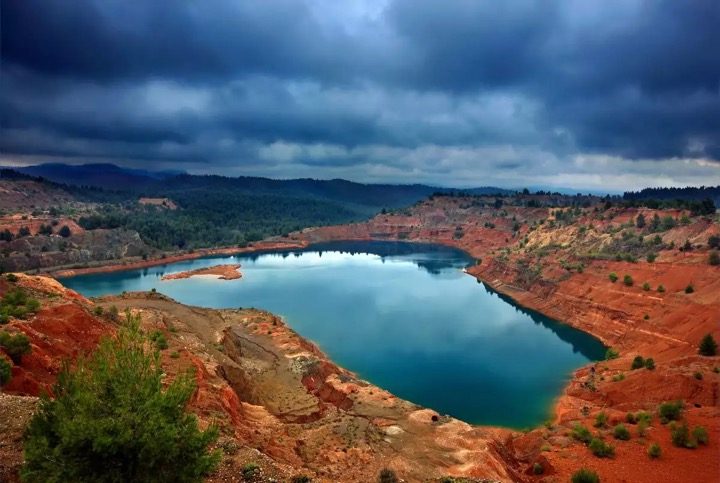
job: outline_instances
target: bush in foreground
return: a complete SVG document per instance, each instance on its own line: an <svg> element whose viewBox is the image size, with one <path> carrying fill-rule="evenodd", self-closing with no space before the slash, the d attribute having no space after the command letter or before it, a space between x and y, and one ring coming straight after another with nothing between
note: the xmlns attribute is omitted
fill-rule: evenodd
<svg viewBox="0 0 720 483"><path fill-rule="evenodd" d="M600 479L597 472L585 468L581 468L581 469L574 473L571 478L571 483L600 483Z"/></svg>
<svg viewBox="0 0 720 483"><path fill-rule="evenodd" d="M706 334L701 341L698 350L698 354L705 356L715 356L717 353L718 345L715 340L712 334Z"/></svg>
<svg viewBox="0 0 720 483"><path fill-rule="evenodd" d="M7 384L12 378L12 368L13 364L7 359L2 355L0 355L0 386Z"/></svg>
<svg viewBox="0 0 720 483"><path fill-rule="evenodd" d="M666 420L671 421L679 420L682 413L683 407L682 401L677 401L675 402L665 402L660 405L659 411L661 418Z"/></svg>
<svg viewBox="0 0 720 483"><path fill-rule="evenodd" d="M25 355L30 354L32 351L30 340L25 334L20 332L13 335L13 334L4 331L0 331L0 346L6 351L8 356L10 357L14 364L21 364L22 356Z"/></svg>
<svg viewBox="0 0 720 483"><path fill-rule="evenodd" d="M610 458L615 456L615 450L614 446L608 444L598 438L593 438L589 445L590 450L596 457L603 458Z"/></svg>
<svg viewBox="0 0 720 483"><path fill-rule="evenodd" d="M627 286L631 286L635 283L630 275L625 275L623 281L623 283Z"/></svg>
<svg viewBox="0 0 720 483"><path fill-rule="evenodd" d="M380 472L379 477L379 483L397 483L399 480L393 470L386 468Z"/></svg>
<svg viewBox="0 0 720 483"><path fill-rule="evenodd" d="M645 362L642 356L638 355L633 359L633 361L631 365L631 370L635 370L643 368L645 364Z"/></svg>
<svg viewBox="0 0 720 483"><path fill-rule="evenodd" d="M24 452L25 464L21 471L23 479L30 482L65 481L115 482L122 481L161 481L198 482L217 465L221 456L219 451L211 453L207 447L217 439L218 432L215 426L200 432L195 416L186 412L185 407L194 390L194 379L191 373L181 374L163 390L163 373L158 352L149 348L148 339L140 329L139 319L128 315L126 323L119 330L115 338L105 338L89 359L79 358L73 371L67 361L53 390L55 399L43 396L38 410L27 427L24 438Z"/></svg>
<svg viewBox="0 0 720 483"><path fill-rule="evenodd" d="M652 443L647 452L649 458L654 459L656 459L660 458L661 454L661 448L658 443Z"/></svg>
<svg viewBox="0 0 720 483"><path fill-rule="evenodd" d="M624 441L629 440L631 436L629 431L624 424L620 423L614 427L613 431L613 435L615 439L624 440Z"/></svg>
<svg viewBox="0 0 720 483"><path fill-rule="evenodd" d="M693 449L697 448L697 443L692 439L687 423L683 422L684 423L671 429L671 440L674 446L684 448Z"/></svg>
<svg viewBox="0 0 720 483"><path fill-rule="evenodd" d="M704 427L700 426L696 426L693 430L693 436L698 444L707 445L708 443L708 435L707 431Z"/></svg>

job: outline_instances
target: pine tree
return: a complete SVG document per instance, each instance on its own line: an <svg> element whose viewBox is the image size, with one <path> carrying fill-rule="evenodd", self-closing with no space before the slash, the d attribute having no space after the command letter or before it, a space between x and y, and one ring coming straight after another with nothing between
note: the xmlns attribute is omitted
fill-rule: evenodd
<svg viewBox="0 0 720 483"><path fill-rule="evenodd" d="M706 334L701 341L698 350L698 354L706 356L715 356L717 353L718 344L716 342L712 334Z"/></svg>

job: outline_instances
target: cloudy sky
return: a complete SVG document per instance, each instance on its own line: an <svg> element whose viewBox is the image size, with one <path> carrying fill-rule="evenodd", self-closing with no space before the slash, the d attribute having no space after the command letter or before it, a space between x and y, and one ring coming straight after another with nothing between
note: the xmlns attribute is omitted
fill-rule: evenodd
<svg viewBox="0 0 720 483"><path fill-rule="evenodd" d="M415 182L451 186L545 186L616 190L647 186L720 184L720 0L261 0L62 0L0 0L2 71L0 81L0 164L17 165L51 161L106 162L135 167L184 169L193 173L353 179L358 181Z"/></svg>

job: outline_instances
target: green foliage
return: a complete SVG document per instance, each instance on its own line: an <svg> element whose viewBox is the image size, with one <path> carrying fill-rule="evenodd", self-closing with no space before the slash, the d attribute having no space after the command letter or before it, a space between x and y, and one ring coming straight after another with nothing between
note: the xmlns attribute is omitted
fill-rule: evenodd
<svg viewBox="0 0 720 483"><path fill-rule="evenodd" d="M655 369L655 365L654 360L653 358L649 358L645 360L645 368L648 370L653 370Z"/></svg>
<svg viewBox="0 0 720 483"><path fill-rule="evenodd" d="M7 281L11 283L14 283L18 281L18 277L14 274L13 273L9 273L6 277Z"/></svg>
<svg viewBox="0 0 720 483"><path fill-rule="evenodd" d="M378 482L381 483L398 483L399 480L394 471L390 469L386 468L380 471Z"/></svg>
<svg viewBox="0 0 720 483"><path fill-rule="evenodd" d="M128 320L118 331L115 338L105 338L90 358L79 358L73 371L67 361L53 390L55 400L43 395L39 408L26 429L23 446L25 463L21 473L26 482L67 481L118 482L127 481L162 482L201 482L203 476L214 469L221 456L220 451L210 453L207 447L217 439L218 432L215 426L200 432L195 415L186 413L185 407L194 390L194 379L191 373L181 374L163 390L164 375L157 351L147 349L146 338L140 328L139 319L127 315Z"/></svg>
<svg viewBox="0 0 720 483"><path fill-rule="evenodd" d="M711 248L720 248L720 235L713 235L709 237L708 242L708 247Z"/></svg>
<svg viewBox="0 0 720 483"><path fill-rule="evenodd" d="M608 348L605 355L605 359L608 360L617 359L620 355L619 351L613 348Z"/></svg>
<svg viewBox="0 0 720 483"><path fill-rule="evenodd" d="M533 464L533 474L536 475L542 475L544 472L544 468L542 464L538 462L537 462Z"/></svg>
<svg viewBox="0 0 720 483"><path fill-rule="evenodd" d="M243 478L246 479L251 479L255 474L259 468L258 464L252 463L247 463L243 465L241 469Z"/></svg>
<svg viewBox="0 0 720 483"><path fill-rule="evenodd" d="M596 419L594 425L597 428L605 427L607 424L607 419L608 421L607 414L604 412L600 412L596 417Z"/></svg>
<svg viewBox="0 0 720 483"><path fill-rule="evenodd" d="M646 260L648 263L652 263L656 260L657 256L658 255L654 252L649 252L646 256Z"/></svg>
<svg viewBox="0 0 720 483"><path fill-rule="evenodd" d="M63 225L58 232L58 233L61 237L66 238L70 237L72 234L70 229L67 225Z"/></svg>
<svg viewBox="0 0 720 483"><path fill-rule="evenodd" d="M636 424L637 422L637 420L636 415L630 412L626 414L626 416L625 421L629 424Z"/></svg>
<svg viewBox="0 0 720 483"><path fill-rule="evenodd" d="M659 285L657 288L657 292L663 293L664 291L665 293L665 287L663 285Z"/></svg>
<svg viewBox="0 0 720 483"><path fill-rule="evenodd" d="M310 477L306 475L296 475L291 478L291 483L309 483L312 481Z"/></svg>
<svg viewBox="0 0 720 483"><path fill-rule="evenodd" d="M593 438L589 445L589 449L596 457L603 458L610 458L614 456L615 452L614 446L608 444L598 438Z"/></svg>
<svg viewBox="0 0 720 483"><path fill-rule="evenodd" d="M173 352L168 356L174 359L180 358L179 357L179 353L176 351Z"/></svg>
<svg viewBox="0 0 720 483"><path fill-rule="evenodd" d="M615 272L611 272L608 276L610 281L613 283L614 283L618 280L618 276Z"/></svg>
<svg viewBox="0 0 720 483"><path fill-rule="evenodd" d="M717 266L720 265L720 253L715 249L709 253L708 261L709 265L713 266Z"/></svg>
<svg viewBox="0 0 720 483"><path fill-rule="evenodd" d="M649 314L645 314L644 316L644 320L649 320L650 318Z"/></svg>
<svg viewBox="0 0 720 483"><path fill-rule="evenodd" d="M632 286L634 282L631 276L627 274L624 276L623 283L627 286Z"/></svg>
<svg viewBox="0 0 720 483"><path fill-rule="evenodd" d="M28 314L40 312L40 302L36 299L28 297L25 291L22 288L18 287L13 290L6 292L0 300L0 324L7 323L11 317L19 319L25 319Z"/></svg>
<svg viewBox="0 0 720 483"><path fill-rule="evenodd" d="M694 293L694 286L693 288L692 284L688 284L684 290L686 294L689 294Z"/></svg>
<svg viewBox="0 0 720 483"><path fill-rule="evenodd" d="M699 345L698 352L699 355L708 356L715 356L717 353L718 345L715 340L712 334L709 333L704 336Z"/></svg>
<svg viewBox="0 0 720 483"><path fill-rule="evenodd" d="M571 483L600 483L600 479L597 472L585 468L581 468L572 475L571 479Z"/></svg>
<svg viewBox="0 0 720 483"><path fill-rule="evenodd" d="M645 227L646 223L645 216L641 213L640 215L639 213L636 219L636 224L637 228L641 229Z"/></svg>
<svg viewBox="0 0 720 483"><path fill-rule="evenodd" d="M644 291L648 291L651 290L651 287L649 283L648 282L644 282L642 287Z"/></svg>
<svg viewBox="0 0 720 483"><path fill-rule="evenodd" d="M667 420L672 421L679 420L682 414L683 410L683 402L679 400L675 402L666 402L661 404L659 408L659 413L661 417Z"/></svg>
<svg viewBox="0 0 720 483"><path fill-rule="evenodd" d="M698 372L695 372L693 375L695 379L700 380L704 379L703 378L702 373Z"/></svg>
<svg viewBox="0 0 720 483"><path fill-rule="evenodd" d="M12 360L17 365L21 364L22 356L32 353L32 349L30 344L30 340L25 334L20 332L13 334L4 331L0 331L0 346L5 350L7 354Z"/></svg>
<svg viewBox="0 0 720 483"><path fill-rule="evenodd" d="M709 440L707 431L704 427L700 426L696 426L693 430L693 436L698 444L707 445Z"/></svg>
<svg viewBox="0 0 720 483"><path fill-rule="evenodd" d="M673 445L679 447L683 448L694 449L697 447L697 443L692 439L687 423L683 422L682 424L675 427L671 429L671 440Z"/></svg>
<svg viewBox="0 0 720 483"><path fill-rule="evenodd" d="M168 348L168 343L166 338L164 334L159 330L155 330L149 335L149 339L153 342L158 350L164 350Z"/></svg>
<svg viewBox="0 0 720 483"><path fill-rule="evenodd" d="M631 365L631 370L633 370L640 369L644 367L645 362L642 356L638 355L633 359L633 361Z"/></svg>
<svg viewBox="0 0 720 483"><path fill-rule="evenodd" d="M593 438L591 431L580 423L576 423L573 427L571 432L571 436L575 439L580 441L587 445Z"/></svg>
<svg viewBox="0 0 720 483"><path fill-rule="evenodd" d="M652 459L659 459L661 455L661 448L658 443L652 443L647 452L648 457Z"/></svg>
<svg viewBox="0 0 720 483"><path fill-rule="evenodd" d="M613 428L613 435L615 439L624 440L624 441L629 440L631 436L629 431L624 424L620 423Z"/></svg>
<svg viewBox="0 0 720 483"><path fill-rule="evenodd" d="M101 316L103 313L103 307L101 306L96 306L93 311L95 316Z"/></svg>
<svg viewBox="0 0 720 483"><path fill-rule="evenodd" d="M12 370L13 364L6 358L0 354L0 386L7 384L12 378Z"/></svg>
<svg viewBox="0 0 720 483"><path fill-rule="evenodd" d="M615 382L619 382L625 379L627 377L622 373L613 376L612 381Z"/></svg>

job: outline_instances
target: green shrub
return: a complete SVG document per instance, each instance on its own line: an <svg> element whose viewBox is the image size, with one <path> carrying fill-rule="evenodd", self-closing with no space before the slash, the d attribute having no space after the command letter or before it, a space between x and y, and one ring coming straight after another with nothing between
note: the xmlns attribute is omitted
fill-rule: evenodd
<svg viewBox="0 0 720 483"><path fill-rule="evenodd" d="M593 438L589 445L589 449L596 457L603 458L610 458L614 456L615 452L614 446L608 444L598 438Z"/></svg>
<svg viewBox="0 0 720 483"><path fill-rule="evenodd" d="M709 265L713 266L717 266L720 265L720 252L719 254L717 250L712 250L709 255L708 261Z"/></svg>
<svg viewBox="0 0 720 483"><path fill-rule="evenodd" d="M147 338L140 329L139 318L128 315L128 319L113 338L104 338L90 358L80 357L72 370L69 362L65 363L53 390L54 400L44 395L37 411L26 428L23 446L25 463L20 473L24 481L33 482L58 481L91 481L95 482L150 481L198 482L215 468L221 457L221 451L210 452L208 447L216 441L219 431L213 426L203 432L199 430L196 417L184 410L195 389L193 373L181 374L163 390L164 375L157 352L147 348Z"/></svg>
<svg viewBox="0 0 720 483"><path fill-rule="evenodd" d="M176 351L175 351L171 353L170 354L169 356L174 359L180 358L179 357L179 353Z"/></svg>
<svg viewBox="0 0 720 483"><path fill-rule="evenodd" d="M12 273L8 273L6 276L7 281L13 283L17 282L18 281L18 277L14 274Z"/></svg>
<svg viewBox="0 0 720 483"><path fill-rule="evenodd" d="M573 427L571 432L571 436L587 445L592 441L593 437L591 431L580 423L576 423Z"/></svg>
<svg viewBox="0 0 720 483"><path fill-rule="evenodd" d="M679 420L682 414L683 410L683 404L681 400L674 402L666 402L661 404L659 408L659 413L661 417L669 421L674 421Z"/></svg>
<svg viewBox="0 0 720 483"><path fill-rule="evenodd" d="M380 471L378 482L381 483L396 483L400 481L393 470L386 468Z"/></svg>
<svg viewBox="0 0 720 483"><path fill-rule="evenodd" d="M618 280L618 276L616 273L612 272L611 272L608 277L611 282L614 283Z"/></svg>
<svg viewBox="0 0 720 483"><path fill-rule="evenodd" d="M658 443L652 443L647 452L647 455L652 459L659 459L661 455L661 448Z"/></svg>
<svg viewBox="0 0 720 483"><path fill-rule="evenodd" d="M258 464L252 463L247 463L243 465L241 469L243 478L245 479L249 479L253 478L253 477L259 468Z"/></svg>
<svg viewBox="0 0 720 483"><path fill-rule="evenodd" d="M0 324L7 323L11 318L24 319L30 314L39 312L41 307L40 303L37 299L28 297L25 291L22 288L18 287L13 290L6 292L0 300Z"/></svg>
<svg viewBox="0 0 720 483"><path fill-rule="evenodd" d="M645 362L642 356L638 355L633 359L631 366L631 370L635 370L640 369L644 367Z"/></svg>
<svg viewBox="0 0 720 483"><path fill-rule="evenodd" d="M309 483L312 481L310 477L306 475L296 475L291 478L291 483Z"/></svg>
<svg viewBox="0 0 720 483"><path fill-rule="evenodd" d="M166 338L164 334L159 330L155 330L150 334L149 339L155 343L156 348L160 350L164 350L168 348L168 343Z"/></svg>
<svg viewBox="0 0 720 483"><path fill-rule="evenodd" d="M648 282L644 282L642 287L644 291L648 291L651 290L651 287L649 283Z"/></svg>
<svg viewBox="0 0 720 483"><path fill-rule="evenodd" d="M703 376L701 372L695 372L693 375L695 379L700 380L704 379L703 378Z"/></svg>
<svg viewBox="0 0 720 483"><path fill-rule="evenodd" d="M689 429L687 423L683 422L683 424L677 426L671 429L671 438L673 445L679 447L683 448L694 449L697 447L697 443L691 438Z"/></svg>
<svg viewBox="0 0 720 483"><path fill-rule="evenodd" d="M698 444L707 445L708 443L708 435L707 431L704 427L700 426L696 426L693 430L693 436Z"/></svg>
<svg viewBox="0 0 720 483"><path fill-rule="evenodd" d="M544 472L544 468L542 464L537 462L533 464L533 474L536 475L542 475Z"/></svg>
<svg viewBox="0 0 720 483"><path fill-rule="evenodd" d="M540 447L540 450L543 452L547 452L552 451L552 447L550 444L546 443Z"/></svg>
<svg viewBox="0 0 720 483"><path fill-rule="evenodd" d="M613 428L613 435L615 439L624 440L630 440L631 436L629 431L624 424L620 423Z"/></svg>
<svg viewBox="0 0 720 483"><path fill-rule="evenodd" d="M653 423L652 422L653 417L651 413L645 412L640 412L636 414L636 417L638 421L643 421L649 424Z"/></svg>
<svg viewBox="0 0 720 483"><path fill-rule="evenodd" d="M649 358L645 360L645 368L648 370L653 370L655 369L655 365L654 360L653 358Z"/></svg>
<svg viewBox="0 0 720 483"><path fill-rule="evenodd" d="M581 468L572 475L571 479L571 483L600 483L600 479L597 472L585 468Z"/></svg>
<svg viewBox="0 0 720 483"><path fill-rule="evenodd" d="M0 354L0 386L7 384L12 378L12 369L13 365L10 361Z"/></svg>
<svg viewBox="0 0 720 483"><path fill-rule="evenodd" d="M709 333L704 336L699 345L698 354L705 356L715 356L717 353L718 345L715 340L711 333Z"/></svg>
<svg viewBox="0 0 720 483"><path fill-rule="evenodd" d="M665 293L665 289L663 285L659 285L657 288L657 292L663 293L664 291Z"/></svg>
<svg viewBox="0 0 720 483"><path fill-rule="evenodd" d="M608 348L605 355L605 359L608 360L617 359L620 355L619 351L616 351L618 350L612 348Z"/></svg>
<svg viewBox="0 0 720 483"><path fill-rule="evenodd" d="M631 276L626 274L624 277L623 282L626 286L631 286L635 283L634 282Z"/></svg>
<svg viewBox="0 0 720 483"><path fill-rule="evenodd" d="M647 430L650 426L650 422L645 420L640 419L637 425L637 433L640 438L645 437L647 433Z"/></svg>
<svg viewBox="0 0 720 483"><path fill-rule="evenodd" d="M630 412L626 414L626 416L625 421L629 424L635 424L637 423L637 419L635 415L632 413Z"/></svg>
<svg viewBox="0 0 720 483"><path fill-rule="evenodd" d="M644 316L644 320L649 320L650 318L649 314L645 314Z"/></svg>
<svg viewBox="0 0 720 483"><path fill-rule="evenodd" d="M693 288L692 284L688 284L684 290L686 294L690 294L694 293L694 286Z"/></svg>
<svg viewBox="0 0 720 483"><path fill-rule="evenodd" d="M22 356L32 353L32 348L30 344L30 339L23 333L19 332L14 334L14 335L4 331L0 331L0 347L4 348L7 354L16 365L20 365L22 361Z"/></svg>
<svg viewBox="0 0 720 483"><path fill-rule="evenodd" d="M598 428L605 427L607 424L607 414L604 412L600 412L596 417L595 424L594 422L594 427Z"/></svg>
<svg viewBox="0 0 720 483"><path fill-rule="evenodd" d="M619 382L625 379L626 376L622 373L613 376L612 381L615 382Z"/></svg>
<svg viewBox="0 0 720 483"><path fill-rule="evenodd" d="M96 316L101 316L103 313L103 307L101 306L96 306L93 311Z"/></svg>

